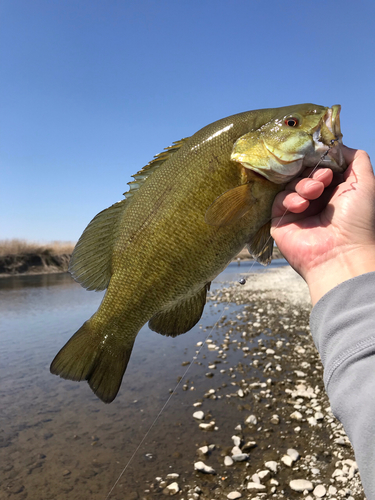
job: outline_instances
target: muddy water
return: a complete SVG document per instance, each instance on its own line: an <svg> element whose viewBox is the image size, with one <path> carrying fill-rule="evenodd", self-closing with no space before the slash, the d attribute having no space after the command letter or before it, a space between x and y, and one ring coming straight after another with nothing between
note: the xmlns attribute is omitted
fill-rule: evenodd
<svg viewBox="0 0 375 500"><path fill-rule="evenodd" d="M193 361L185 378L139 448L139 444L170 396L170 392L189 367L188 363L196 354L196 342L203 341L223 312L228 316L236 306L209 303L200 323L189 333L173 339L158 335L144 327L137 338L131 359L118 398L110 405L105 405L93 395L87 384L65 381L49 373L49 364L59 349L97 308L104 294L85 291L66 274L3 278L0 284L0 499L100 499L104 500L124 467L135 453L134 458L111 495L111 499L141 498L149 482L156 476L191 468L195 453L196 422L191 418L193 404L196 400L198 387L200 395L212 385L200 362L211 355L206 349ZM264 268L252 263L234 263L213 284L214 289L248 271L255 272ZM227 355L234 362L237 353L233 351ZM219 334L212 331L213 338Z"/></svg>

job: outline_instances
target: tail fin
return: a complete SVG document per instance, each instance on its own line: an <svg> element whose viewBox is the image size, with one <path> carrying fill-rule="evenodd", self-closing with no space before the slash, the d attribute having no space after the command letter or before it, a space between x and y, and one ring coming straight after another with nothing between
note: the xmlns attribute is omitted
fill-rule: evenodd
<svg viewBox="0 0 375 500"><path fill-rule="evenodd" d="M129 361L134 341L129 344L121 343L112 335L97 334L88 320L81 327L58 353L51 364L50 369L51 373L66 379L77 381L87 380L92 390L103 402L108 403L112 402L115 398L119 390L125 370Z"/></svg>

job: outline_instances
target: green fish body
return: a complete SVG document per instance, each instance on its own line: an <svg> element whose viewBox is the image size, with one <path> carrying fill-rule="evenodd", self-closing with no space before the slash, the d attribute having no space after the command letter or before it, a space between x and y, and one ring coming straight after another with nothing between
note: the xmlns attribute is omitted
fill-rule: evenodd
<svg viewBox="0 0 375 500"><path fill-rule="evenodd" d="M97 396L108 403L116 397L138 332L147 321L151 330L174 337L190 330L201 318L210 284L246 244L253 256L266 265L271 259L273 243L270 233L271 208L276 194L307 166L316 164L324 152L329 151L321 165L340 172L346 168L340 150L339 106L327 107L305 104L280 108L251 111L231 116L208 125L189 138L174 144L135 175L125 199L99 213L86 228L74 250L70 266L71 275L88 290L107 290L98 311L82 326L57 355L51 365L51 372L72 380L86 380Z"/></svg>

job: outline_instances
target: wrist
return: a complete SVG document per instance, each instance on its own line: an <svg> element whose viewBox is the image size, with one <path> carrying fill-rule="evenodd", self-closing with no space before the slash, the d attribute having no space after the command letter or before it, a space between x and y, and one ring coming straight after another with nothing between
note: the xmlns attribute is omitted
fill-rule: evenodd
<svg viewBox="0 0 375 500"><path fill-rule="evenodd" d="M375 271L375 245L351 248L339 253L333 258L326 261L317 266L313 267L306 273L304 277L309 287L312 304L315 305L321 297L336 286L343 282L355 277L366 273Z"/></svg>

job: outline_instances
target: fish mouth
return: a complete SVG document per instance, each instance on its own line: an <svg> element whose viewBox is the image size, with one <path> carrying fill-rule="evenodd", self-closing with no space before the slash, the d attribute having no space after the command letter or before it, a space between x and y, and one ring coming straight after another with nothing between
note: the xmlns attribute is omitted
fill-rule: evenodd
<svg viewBox="0 0 375 500"><path fill-rule="evenodd" d="M304 167L315 166L311 163L316 161L318 156L320 156L320 168L328 167L335 172L343 172L347 166L344 159L342 151L342 136L340 122L340 117L341 105L334 105L330 108L328 108L326 113L318 127L314 132L312 137L314 146L315 154L309 157L305 157Z"/></svg>

